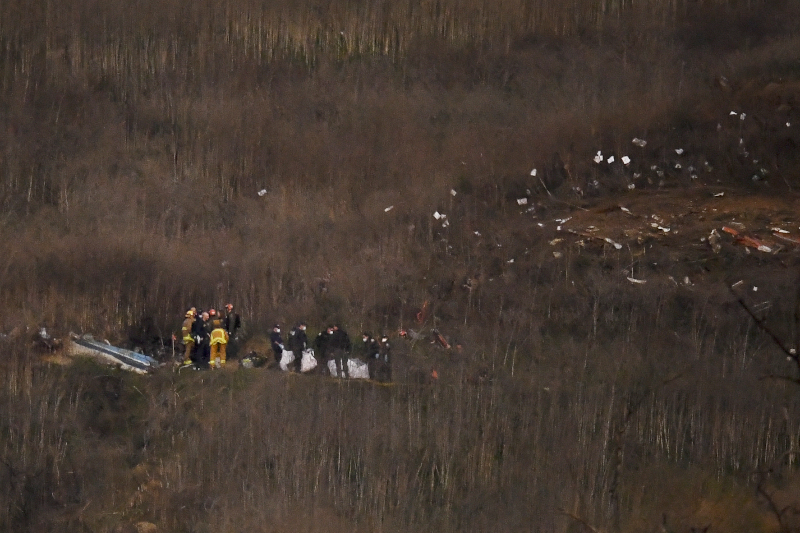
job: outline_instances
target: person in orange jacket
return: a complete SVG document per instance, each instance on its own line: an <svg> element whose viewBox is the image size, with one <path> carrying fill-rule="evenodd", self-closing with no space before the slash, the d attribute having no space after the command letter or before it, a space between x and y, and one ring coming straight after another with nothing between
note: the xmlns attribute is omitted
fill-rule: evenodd
<svg viewBox="0 0 800 533"><path fill-rule="evenodd" d="M212 368L219 368L225 366L227 354L227 345L229 338L227 331L223 328L222 320L216 318L212 323L212 327L210 339L210 347L211 351L210 358L210 363Z"/></svg>

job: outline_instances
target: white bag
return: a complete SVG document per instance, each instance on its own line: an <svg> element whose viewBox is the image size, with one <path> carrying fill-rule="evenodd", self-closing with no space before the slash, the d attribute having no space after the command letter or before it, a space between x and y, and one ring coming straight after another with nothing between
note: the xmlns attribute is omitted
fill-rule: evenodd
<svg viewBox="0 0 800 533"><path fill-rule="evenodd" d="M347 366L348 364L348 375L350 379L369 379L369 372L367 364L358 359L348 359ZM338 377L336 362L335 360L328 360L328 367L331 377Z"/></svg>
<svg viewBox="0 0 800 533"><path fill-rule="evenodd" d="M348 359L348 367L349 377L352 379L370 379L368 365L360 360L358 359Z"/></svg>
<svg viewBox="0 0 800 533"><path fill-rule="evenodd" d="M292 351L287 350L283 349L282 356L280 361L279 366L282 371L287 371L289 370L288 366L296 359Z"/></svg>
<svg viewBox="0 0 800 533"><path fill-rule="evenodd" d="M314 356L314 352L313 349L307 349L302 352L301 368L301 372L305 373L310 371L317 367L317 361Z"/></svg>
<svg viewBox="0 0 800 533"><path fill-rule="evenodd" d="M327 364L329 372L332 377L338 377L337 372L337 368L336 363L335 361L331 359L332 360L328 360Z"/></svg>

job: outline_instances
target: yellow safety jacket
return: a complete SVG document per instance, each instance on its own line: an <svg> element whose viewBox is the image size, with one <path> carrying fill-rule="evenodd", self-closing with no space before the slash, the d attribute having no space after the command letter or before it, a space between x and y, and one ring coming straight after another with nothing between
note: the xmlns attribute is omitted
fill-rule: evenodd
<svg viewBox="0 0 800 533"><path fill-rule="evenodd" d="M184 321L182 325L182 339L184 343L193 342L193 338L191 334L192 325L195 319L187 317Z"/></svg>
<svg viewBox="0 0 800 533"><path fill-rule="evenodd" d="M228 334L224 329L220 328L216 328L211 332L210 345L221 344L227 344L228 340Z"/></svg>

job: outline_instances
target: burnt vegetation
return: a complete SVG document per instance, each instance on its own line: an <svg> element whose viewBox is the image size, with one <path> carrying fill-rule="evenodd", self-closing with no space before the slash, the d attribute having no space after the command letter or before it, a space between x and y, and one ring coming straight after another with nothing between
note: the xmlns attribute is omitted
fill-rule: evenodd
<svg viewBox="0 0 800 533"><path fill-rule="evenodd" d="M742 245L744 231L799 230L796 190L800 187L800 7L797 2L748 0L580 0L297 1L203 0L76 2L6 0L0 3L0 329L0 529L11 531L287 531L765 531L798 531L800 394L797 383L797 243L771 244L769 253ZM391 332L395 363L392 386L292 376L266 370L138 376L80 361L64 367L42 359L29 339L43 324L55 335L87 332L171 358L170 338L188 305L218 305L234 301L250 340L262 338L274 322L343 323L351 331ZM397 330L441 331L452 347L396 338ZM708 235L733 221L739 234Z"/></svg>

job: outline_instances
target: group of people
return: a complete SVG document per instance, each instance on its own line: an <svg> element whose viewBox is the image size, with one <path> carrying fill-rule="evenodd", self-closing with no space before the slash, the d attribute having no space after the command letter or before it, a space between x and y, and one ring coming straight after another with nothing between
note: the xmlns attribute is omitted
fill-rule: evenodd
<svg viewBox="0 0 800 533"><path fill-rule="evenodd" d="M207 311L200 311L193 307L186 312L181 331L184 348L184 365L191 365L196 369L219 368L225 366L227 359L237 335L241 327L241 318L234 310L232 304L228 303L225 307L224 313L218 313L213 307Z"/></svg>
<svg viewBox="0 0 800 533"><path fill-rule="evenodd" d="M235 346L236 336L241 327L241 317L234 311L233 304L227 303L222 314L213 308L203 312L193 307L186 312L181 331L184 346L183 365L192 366L197 370L224 367L228 358ZM329 369L328 361L333 361L335 366L329 367L332 374L334 368L338 377L350 378L350 357L354 348L348 334L339 324L330 325L321 331L311 344L306 333L307 327L306 322L301 322L292 328L284 342L280 325L274 325L270 334L270 340L275 359L279 365L286 352L291 353L293 369L301 373L304 352L313 347L320 369ZM370 378L391 382L391 349L388 334L376 338L364 331L362 338Z"/></svg>
<svg viewBox="0 0 800 533"><path fill-rule="evenodd" d="M312 347L319 359L320 367L324 371L328 366L328 361L334 361L337 377L350 378L349 361L353 347L348 333L338 324L330 325L319 333L311 344L306 333L307 326L305 322L300 322L289 332L285 344L282 336L280 325L276 324L271 332L270 340L276 362L280 363L286 350L292 353L295 372L301 372L303 352ZM391 359L390 354L391 348L388 335L382 335L379 340L375 338L366 331L362 335L370 378L391 382Z"/></svg>

